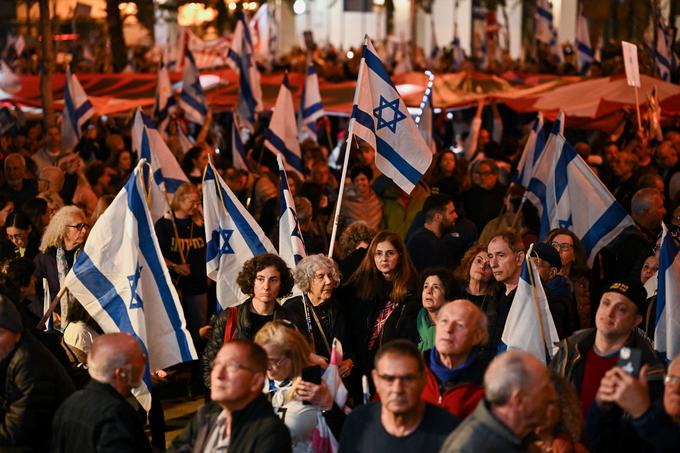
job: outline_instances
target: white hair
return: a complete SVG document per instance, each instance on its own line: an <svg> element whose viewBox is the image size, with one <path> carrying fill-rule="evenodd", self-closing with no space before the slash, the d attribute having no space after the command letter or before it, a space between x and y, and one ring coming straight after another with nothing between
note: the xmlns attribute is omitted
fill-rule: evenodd
<svg viewBox="0 0 680 453"><path fill-rule="evenodd" d="M310 255L302 259L298 264L293 274L296 283L301 291L308 292L310 288L311 282L317 272L322 270L328 273L336 288L340 283L340 274L337 265L335 261L323 254Z"/></svg>
<svg viewBox="0 0 680 453"><path fill-rule="evenodd" d="M527 362L531 359L535 359L531 354L523 351L513 350L501 354L492 361L486 371L484 377L485 398L493 405L503 405L507 403L512 395L516 391L525 391L533 385L535 378L532 374Z"/></svg>

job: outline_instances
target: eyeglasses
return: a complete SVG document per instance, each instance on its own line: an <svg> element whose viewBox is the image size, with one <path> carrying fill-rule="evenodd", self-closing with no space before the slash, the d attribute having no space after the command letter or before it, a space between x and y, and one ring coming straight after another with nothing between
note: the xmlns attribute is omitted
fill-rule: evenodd
<svg viewBox="0 0 680 453"><path fill-rule="evenodd" d="M80 224L71 225L67 225L68 227L76 229L79 232L81 232L90 228L90 225L86 223L78 223Z"/></svg>
<svg viewBox="0 0 680 453"><path fill-rule="evenodd" d="M408 374L400 376L394 375L378 374L379 378L389 384L393 384L397 381L401 381L404 384L411 384L415 382L418 378L418 376L413 374Z"/></svg>
<svg viewBox="0 0 680 453"><path fill-rule="evenodd" d="M281 357L277 359L268 358L268 368L269 370L274 369L279 369L281 365L288 357L284 355L284 356Z"/></svg>
<svg viewBox="0 0 680 453"><path fill-rule="evenodd" d="M563 250L561 251L566 251L573 248L573 244L567 243L551 242L551 246L556 249Z"/></svg>
<svg viewBox="0 0 680 453"><path fill-rule="evenodd" d="M676 385L680 384L680 376L676 375L668 374L666 374L664 378L664 383L667 385Z"/></svg>

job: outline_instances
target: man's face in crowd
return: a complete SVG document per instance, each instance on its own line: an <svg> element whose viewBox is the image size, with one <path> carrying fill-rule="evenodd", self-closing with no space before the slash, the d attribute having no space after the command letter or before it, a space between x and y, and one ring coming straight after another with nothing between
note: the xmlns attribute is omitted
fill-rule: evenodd
<svg viewBox="0 0 680 453"><path fill-rule="evenodd" d="M226 343L218 353L213 362L211 373L211 399L217 403L229 407L238 406L249 401L261 391L264 380L264 374L253 371L247 359L246 350L238 345Z"/></svg>
<svg viewBox="0 0 680 453"><path fill-rule="evenodd" d="M668 369L664 392L664 398L663 400L664 408L668 415L672 417L676 422L680 422L680 360L675 360Z"/></svg>
<svg viewBox="0 0 680 453"><path fill-rule="evenodd" d="M403 415L411 413L417 409L425 382L424 374L418 367L418 363L415 358L408 356L388 353L381 358L372 372L377 392L384 409L396 415Z"/></svg>
<svg viewBox="0 0 680 453"><path fill-rule="evenodd" d="M522 260L520 254L513 252L507 242L501 237L495 237L490 242L488 246L488 256L494 278L499 282L504 283L513 283L517 280Z"/></svg>
<svg viewBox="0 0 680 453"><path fill-rule="evenodd" d="M646 213L649 223L657 226L661 224L666 213L666 211L663 200L662 196L659 195L652 197L648 211Z"/></svg>
<svg viewBox="0 0 680 453"><path fill-rule="evenodd" d="M455 356L462 356L467 355L474 346L480 343L483 333L478 330L478 318L479 314L467 303L460 301L456 301L444 305L440 310L437 316L437 322L435 332L435 344L437 351L441 354Z"/></svg>
<svg viewBox="0 0 680 453"><path fill-rule="evenodd" d="M59 128L53 126L53 127L48 128L47 135L47 143L50 148L55 147L61 147L61 136Z"/></svg>
<svg viewBox="0 0 680 453"><path fill-rule="evenodd" d="M0 328L0 361L2 361L10 355L15 348L20 338L20 334L17 333L4 328Z"/></svg>
<svg viewBox="0 0 680 453"><path fill-rule="evenodd" d="M629 335L636 326L640 323L642 318L638 313L635 304L627 297L616 292L605 292L602 296L596 315L596 325L598 333L610 338L618 338Z"/></svg>
<svg viewBox="0 0 680 453"><path fill-rule="evenodd" d="M5 173L5 178L7 182L16 184L20 182L24 179L26 170L25 165L22 161L18 156L9 156L6 160L4 167Z"/></svg>
<svg viewBox="0 0 680 453"><path fill-rule="evenodd" d="M675 149L669 141L663 141L659 146L656 152L656 161L662 168L666 169L673 168L677 164L678 160L678 155Z"/></svg>
<svg viewBox="0 0 680 453"><path fill-rule="evenodd" d="M478 181L479 186L485 189L490 190L496 185L498 177L497 175L489 165L484 163L478 165L474 172L474 176Z"/></svg>
<svg viewBox="0 0 680 453"><path fill-rule="evenodd" d="M548 373L546 368L537 363L532 362L530 366L535 369L531 372L532 379L532 383L525 392L525 397L522 401L521 410L523 418L532 431L542 423L545 417L549 405L555 400L556 396L555 390L550 381Z"/></svg>

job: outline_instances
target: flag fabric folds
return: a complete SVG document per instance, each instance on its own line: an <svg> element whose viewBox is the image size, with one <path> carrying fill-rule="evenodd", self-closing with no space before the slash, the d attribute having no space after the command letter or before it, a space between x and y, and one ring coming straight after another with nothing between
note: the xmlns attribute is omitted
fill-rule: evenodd
<svg viewBox="0 0 680 453"><path fill-rule="evenodd" d="M543 115L539 112L536 120L525 145L524 149L517 166L516 173L512 181L523 187L528 188L531 179L533 175L533 170L534 166L542 154L545 144L545 134L543 130Z"/></svg>
<svg viewBox="0 0 680 453"><path fill-rule="evenodd" d="M665 355L667 360L671 360L680 354L680 247L676 239L672 237L664 224L659 255L658 284L655 318L656 322L654 335L655 349Z"/></svg>
<svg viewBox="0 0 680 453"><path fill-rule="evenodd" d="M137 153L138 157L146 159L154 170L154 179L160 188L168 194L172 199L172 196L180 185L189 181L179 163L162 138L158 130L154 129L149 118L138 108L135 114L132 132L132 144L133 152ZM146 135L146 142L143 140Z"/></svg>
<svg viewBox="0 0 680 453"><path fill-rule="evenodd" d="M672 72L675 70L677 63L673 52L668 29L665 25L660 10L657 9L656 13L657 27L657 39L655 57L656 63L659 73L660 78L665 81L670 81Z"/></svg>
<svg viewBox="0 0 680 453"><path fill-rule="evenodd" d="M62 146L65 149L73 149L79 142L81 138L81 129L84 123L94 115L95 111L90 101L74 73L73 75L67 66L65 77L64 94L64 105L61 128Z"/></svg>
<svg viewBox="0 0 680 453"><path fill-rule="evenodd" d="M301 134L302 138L308 137L318 142L318 131L316 121L324 115L323 106L319 88L318 77L316 68L313 63L310 63L307 68L301 99L300 107L301 119Z"/></svg>
<svg viewBox="0 0 680 453"><path fill-rule="evenodd" d="M595 257L600 250L620 234L622 230L634 223L622 207L563 136L553 128L541 156L535 165L533 175L529 184L527 196L530 200L534 200L541 220L540 235L543 239L552 228L566 228L574 232L580 239L585 249L590 267Z"/></svg>
<svg viewBox="0 0 680 453"><path fill-rule="evenodd" d="M155 100L153 112L153 117L156 125L160 131L164 131L167 127L170 113L174 110L176 104L172 89L167 67L163 59L161 62L158 70L157 87L155 96Z"/></svg>
<svg viewBox="0 0 680 453"><path fill-rule="evenodd" d="M295 269L297 265L306 255L305 247L301 231L298 223L296 209L293 198L288 185L288 181L282 156L279 154L277 158L279 169L280 182L279 201L280 206L279 229L279 255L286 263L290 269Z"/></svg>
<svg viewBox="0 0 680 453"><path fill-rule="evenodd" d="M562 50L558 42L558 38L557 31L554 25L553 19L552 6L545 0L538 0L536 5L535 18L535 22L536 30L535 35L537 40L548 45L551 53L557 56L560 62L564 61Z"/></svg>
<svg viewBox="0 0 680 453"><path fill-rule="evenodd" d="M196 351L186 327L183 311L160 249L146 201L147 195L143 178L143 166L147 164L142 162L134 171L128 182L93 227L83 249L65 280L65 285L73 296L77 299L105 332L125 332L134 335L148 358L142 385L133 392L147 412L150 407L151 371L166 368L178 363L197 359Z"/></svg>
<svg viewBox="0 0 680 453"><path fill-rule="evenodd" d="M303 164L301 152L298 139L298 134L293 99L288 79L287 72L283 79L268 128L265 135L265 146L276 154L280 154L284 157L287 170L297 171L301 176L303 172Z"/></svg>
<svg viewBox="0 0 680 453"><path fill-rule="evenodd" d="M208 109L203 90L200 83L200 75L194 57L190 50L186 47L185 52L185 62L184 66L182 90L179 99L179 105L184 111L185 118L190 121L195 123L202 124L208 113Z"/></svg>
<svg viewBox="0 0 680 453"><path fill-rule="evenodd" d="M432 93L434 81L434 75L428 70L424 72L430 78L420 106L421 111L415 120L422 137L433 153L436 153L436 145L433 134L434 132L434 111L432 101Z"/></svg>
<svg viewBox="0 0 680 453"><path fill-rule="evenodd" d="M207 276L217 282L217 300L222 308L234 306L244 301L246 297L240 290L236 282L236 277L247 260L264 253L276 253L275 249L261 228L221 178L210 161L205 169L203 181L203 202L205 233L207 241L206 250L206 264Z"/></svg>
<svg viewBox="0 0 680 453"><path fill-rule="evenodd" d="M262 110L262 96L259 73L255 64L253 43L248 25L246 24L245 17L242 12L239 12L236 26L228 53L228 61L234 70L238 72L239 76L239 101L236 110L239 116L251 126L255 123L256 113Z"/></svg>
<svg viewBox="0 0 680 453"><path fill-rule="evenodd" d="M559 338L548 304L547 297L541 282L537 266L531 257L533 244L526 255L522 266L519 283L511 305L502 335L502 342L498 349L518 349L532 353L545 364L549 363L557 349Z"/></svg>
<svg viewBox="0 0 680 453"><path fill-rule="evenodd" d="M585 16L582 11L581 11L577 20L577 26L575 44L577 55L578 70L581 75L587 75L594 60L594 51L591 45L590 40L587 18Z"/></svg>
<svg viewBox="0 0 680 453"><path fill-rule="evenodd" d="M381 172L392 180L405 192L410 193L430 166L432 159L432 153L420 134L403 101L400 97L389 75L379 58L370 40L366 38L359 70L350 127L354 134L367 142L376 150L375 159L376 165Z"/></svg>
<svg viewBox="0 0 680 453"><path fill-rule="evenodd" d="M232 164L234 168L247 172L250 172L247 163L247 157L245 147L240 132L240 123L237 114L234 112L232 116Z"/></svg>

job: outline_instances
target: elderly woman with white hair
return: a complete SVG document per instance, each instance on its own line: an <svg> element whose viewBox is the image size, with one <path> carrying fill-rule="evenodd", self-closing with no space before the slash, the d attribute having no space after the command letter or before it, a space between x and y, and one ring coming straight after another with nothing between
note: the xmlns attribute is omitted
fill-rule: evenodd
<svg viewBox="0 0 680 453"><path fill-rule="evenodd" d="M308 256L299 262L294 273L295 282L304 295L291 297L284 304L285 318L294 323L300 332L306 336L315 354L328 360L330 359L334 337L338 339L342 345L344 359L339 367L340 372L343 377L349 374L353 365L352 345L349 337L344 315L342 311L340 302L332 297L333 290L340 284L340 276L337 265L333 260L322 254Z"/></svg>
<svg viewBox="0 0 680 453"><path fill-rule="evenodd" d="M34 258L36 282L36 292L40 301L44 294L43 279L47 280L50 297L55 297L58 293L68 272L71 268L87 237L90 227L89 221L82 210L75 206L66 206L57 211L46 228L39 247L40 253ZM66 316L67 306L64 302L61 307L61 314ZM62 320L62 327L66 327L65 320Z"/></svg>

